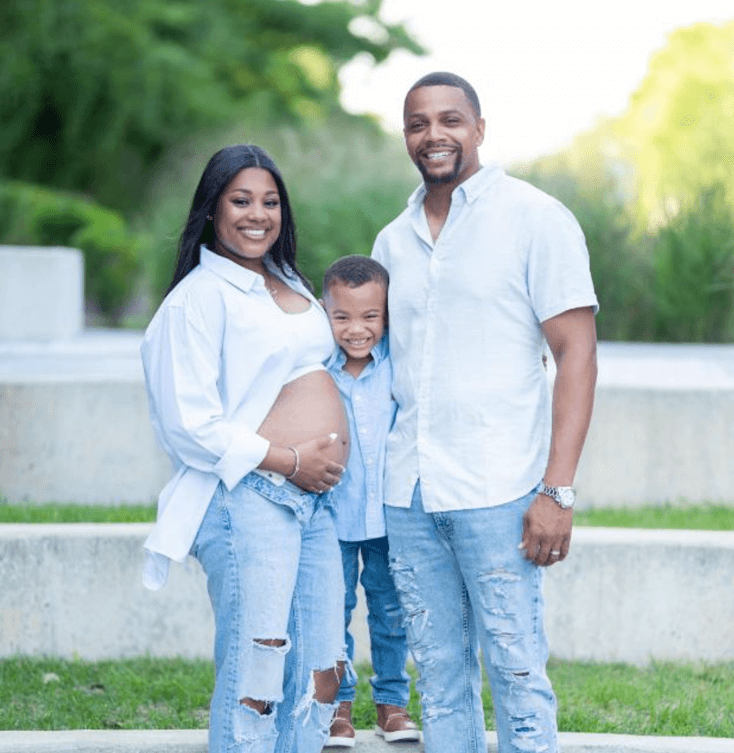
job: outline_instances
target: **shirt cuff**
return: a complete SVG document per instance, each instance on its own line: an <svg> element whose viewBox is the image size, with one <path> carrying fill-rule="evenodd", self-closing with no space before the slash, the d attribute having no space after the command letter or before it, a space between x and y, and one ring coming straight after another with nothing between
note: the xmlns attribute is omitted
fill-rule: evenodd
<svg viewBox="0 0 734 753"><path fill-rule="evenodd" d="M235 431L230 446L214 467L214 471L221 479L229 491L238 484L241 479L260 464L267 454L270 444L268 440L248 430Z"/></svg>

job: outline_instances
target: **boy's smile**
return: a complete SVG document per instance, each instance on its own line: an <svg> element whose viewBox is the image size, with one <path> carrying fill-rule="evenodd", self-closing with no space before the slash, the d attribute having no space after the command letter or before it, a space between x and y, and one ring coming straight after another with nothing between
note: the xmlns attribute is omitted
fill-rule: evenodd
<svg viewBox="0 0 734 753"><path fill-rule="evenodd" d="M358 287L352 287L340 282L333 283L324 293L324 303L336 342L348 356L344 369L355 376L359 374L371 359L370 351L379 343L384 334L386 322L386 287L380 282L372 280Z"/></svg>

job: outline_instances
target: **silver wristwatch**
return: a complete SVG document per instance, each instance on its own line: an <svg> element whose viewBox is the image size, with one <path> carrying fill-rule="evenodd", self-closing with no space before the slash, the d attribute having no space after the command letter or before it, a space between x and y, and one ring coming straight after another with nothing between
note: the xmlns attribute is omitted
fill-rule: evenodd
<svg viewBox="0 0 734 753"><path fill-rule="evenodd" d="M556 501L561 508L568 509L574 506L576 495L575 490L571 487L555 487L547 485L542 481L538 493L546 495Z"/></svg>

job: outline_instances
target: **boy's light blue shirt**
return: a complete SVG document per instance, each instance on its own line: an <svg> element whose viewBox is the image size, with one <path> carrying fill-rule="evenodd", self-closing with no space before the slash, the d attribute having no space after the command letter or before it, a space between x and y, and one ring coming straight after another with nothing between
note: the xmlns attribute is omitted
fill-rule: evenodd
<svg viewBox="0 0 734 753"><path fill-rule="evenodd" d="M347 355L338 347L325 364L340 390L348 419L351 441L348 462L341 481L332 491L336 509L336 526L339 539L345 541L359 541L383 537L386 533L383 505L385 460L387 436L394 420L396 404L391 395L392 370L389 357L387 333L371 351L372 360L356 378L343 370Z"/></svg>

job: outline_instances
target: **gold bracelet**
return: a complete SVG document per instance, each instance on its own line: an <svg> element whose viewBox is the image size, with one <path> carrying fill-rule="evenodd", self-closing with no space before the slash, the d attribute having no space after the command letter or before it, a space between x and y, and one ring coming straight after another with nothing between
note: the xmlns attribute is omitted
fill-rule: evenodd
<svg viewBox="0 0 734 753"><path fill-rule="evenodd" d="M293 472L289 475L284 476L287 479L291 479L295 477L299 471L300 467L300 456L296 448L292 446L290 446L287 448L294 453L295 459L295 464Z"/></svg>

